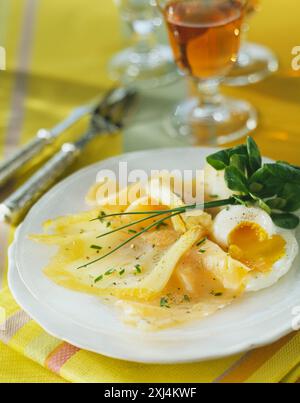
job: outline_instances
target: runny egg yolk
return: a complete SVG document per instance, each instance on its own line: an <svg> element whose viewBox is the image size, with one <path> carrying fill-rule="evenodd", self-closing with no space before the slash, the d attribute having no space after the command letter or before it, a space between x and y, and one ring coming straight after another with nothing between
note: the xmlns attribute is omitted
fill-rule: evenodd
<svg viewBox="0 0 300 403"><path fill-rule="evenodd" d="M264 229L257 224L252 222L242 222L229 234L228 242L229 240L229 253L231 257L242 262L248 267L253 270L256 270L260 272L266 272L271 270L274 263L283 257L286 252L286 241L279 235L274 235L270 237Z"/></svg>

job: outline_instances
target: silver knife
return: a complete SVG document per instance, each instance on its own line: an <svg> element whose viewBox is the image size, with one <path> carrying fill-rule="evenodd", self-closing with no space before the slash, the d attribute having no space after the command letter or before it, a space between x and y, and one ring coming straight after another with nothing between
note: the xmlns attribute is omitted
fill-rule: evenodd
<svg viewBox="0 0 300 403"><path fill-rule="evenodd" d="M9 180L13 178L20 169L33 158L40 154L44 149L47 146L55 141L62 133L73 125L83 117L91 113L95 107L96 101L74 109L67 118L51 129L40 129L37 133L36 137L6 160L0 164L0 187L6 184Z"/></svg>
<svg viewBox="0 0 300 403"><path fill-rule="evenodd" d="M35 174L15 192L0 204L0 221L15 225L19 223L32 205L39 198L61 177L68 167L72 165L87 144L96 136L105 133L112 133L121 128L127 113L131 107L136 96L136 92L131 89L120 88L110 92L105 99L99 106L95 108L92 114L89 127L86 133L76 142L63 144L59 152L57 153Z"/></svg>

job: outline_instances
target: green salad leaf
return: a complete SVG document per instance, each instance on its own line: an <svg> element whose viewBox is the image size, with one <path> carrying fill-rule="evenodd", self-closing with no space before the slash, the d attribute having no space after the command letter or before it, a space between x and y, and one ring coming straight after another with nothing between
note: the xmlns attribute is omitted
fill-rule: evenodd
<svg viewBox="0 0 300 403"><path fill-rule="evenodd" d="M300 168L286 162L280 161L273 163L263 163L260 151L256 143L252 137L248 137L245 145L219 151L207 157L207 162L217 170L224 170L224 177L227 187L234 192L233 197L236 203L251 205L256 205L263 209L270 214L274 222L279 226L283 228L294 229L299 225L299 218L293 213L300 209Z"/></svg>
<svg viewBox="0 0 300 403"><path fill-rule="evenodd" d="M296 228L299 224L300 220L299 219L296 215L288 213L272 213L271 216L275 224L279 227L281 227L287 229L292 229Z"/></svg>

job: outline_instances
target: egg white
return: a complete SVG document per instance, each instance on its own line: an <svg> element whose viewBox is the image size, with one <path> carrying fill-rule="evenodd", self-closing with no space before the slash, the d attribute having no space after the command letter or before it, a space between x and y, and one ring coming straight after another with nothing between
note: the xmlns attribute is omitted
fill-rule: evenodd
<svg viewBox="0 0 300 403"><path fill-rule="evenodd" d="M285 255L273 264L271 270L266 273L262 273L255 271L250 271L245 281L246 292L251 292L260 290L272 286L283 276L290 270L294 260L299 252L299 247L293 231L281 229L274 224L271 218L266 212L259 208L242 206L231 206L228 208L224 209L216 216L213 224L212 233L215 240L218 244L224 248L229 246L228 241L230 233L240 224L243 222L254 222L264 230L270 237L276 234L281 236L286 241L286 246Z"/></svg>
<svg viewBox="0 0 300 403"><path fill-rule="evenodd" d="M291 269L293 262L297 255L299 251L299 247L296 239L292 232L288 230L283 230L277 227L275 227L277 230L277 234L281 236L286 242L286 249L285 254L283 257L273 264L271 271L265 273L255 272L249 273L246 283L246 291L249 292L258 291L262 289L267 288L273 285Z"/></svg>

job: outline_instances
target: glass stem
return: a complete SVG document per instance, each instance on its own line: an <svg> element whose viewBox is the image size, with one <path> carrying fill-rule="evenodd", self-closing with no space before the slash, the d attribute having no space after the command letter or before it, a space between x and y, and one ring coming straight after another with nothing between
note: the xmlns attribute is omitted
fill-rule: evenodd
<svg viewBox="0 0 300 403"><path fill-rule="evenodd" d="M133 38L134 48L137 53L142 54L146 54L150 52L155 46L157 42L153 30L148 27L147 26L148 22L138 21L133 21L129 23L131 31L133 34Z"/></svg>
<svg viewBox="0 0 300 403"><path fill-rule="evenodd" d="M197 95L199 102L199 107L204 108L214 108L220 106L220 105L222 101L222 95L220 94L219 87L220 81L218 80L211 80L207 81L201 81L197 82Z"/></svg>
<svg viewBox="0 0 300 403"><path fill-rule="evenodd" d="M135 48L138 53L148 53L152 50L155 45L155 42L154 35L140 36L139 34L135 44Z"/></svg>

